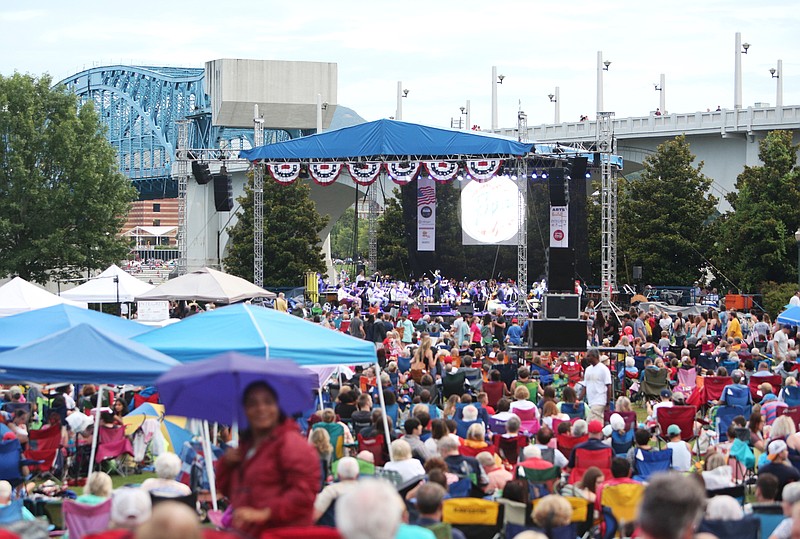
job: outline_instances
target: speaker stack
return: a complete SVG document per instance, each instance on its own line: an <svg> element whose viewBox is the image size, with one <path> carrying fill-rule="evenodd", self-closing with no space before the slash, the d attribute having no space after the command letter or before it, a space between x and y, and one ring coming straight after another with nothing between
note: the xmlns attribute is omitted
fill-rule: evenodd
<svg viewBox="0 0 800 539"><path fill-rule="evenodd" d="M214 190L214 198L216 211L221 212L227 212L233 210L233 194L232 179L230 175L226 174L213 174Z"/></svg>
<svg viewBox="0 0 800 539"><path fill-rule="evenodd" d="M207 163L203 163L196 161L192 161L192 172L194 176L196 181L199 185L203 185L207 184L212 181L212 175L209 169L209 165Z"/></svg>
<svg viewBox="0 0 800 539"><path fill-rule="evenodd" d="M555 168L550 168L548 173L550 204L552 206L567 206L569 202L568 186L566 178L567 177L565 168L557 167Z"/></svg>

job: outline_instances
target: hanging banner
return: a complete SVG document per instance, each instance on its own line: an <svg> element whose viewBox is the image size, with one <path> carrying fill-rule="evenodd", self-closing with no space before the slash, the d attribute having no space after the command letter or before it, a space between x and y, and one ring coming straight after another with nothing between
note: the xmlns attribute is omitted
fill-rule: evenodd
<svg viewBox="0 0 800 539"><path fill-rule="evenodd" d="M269 163L267 166L270 173L276 181L286 184L292 183L298 178L301 168L301 163Z"/></svg>
<svg viewBox="0 0 800 539"><path fill-rule="evenodd" d="M308 166L310 175L315 182L320 185L330 185L337 179L342 169L342 163L330 162L328 163L310 163Z"/></svg>
<svg viewBox="0 0 800 539"><path fill-rule="evenodd" d="M381 169L381 163L375 162L363 162L361 163L347 163L348 171L354 182L360 185L365 186L372 184L380 173Z"/></svg>
<svg viewBox="0 0 800 539"><path fill-rule="evenodd" d="M435 181L444 183L453 179L456 175L458 173L459 167L457 162L439 161L425 161L424 163L429 174Z"/></svg>
<svg viewBox="0 0 800 539"><path fill-rule="evenodd" d="M386 162L386 168L388 173L395 183L403 186L413 180L419 171L420 167L420 161L412 161L410 162Z"/></svg>
<svg viewBox="0 0 800 539"><path fill-rule="evenodd" d="M417 251L435 251L436 202L436 190L434 180L426 176L421 176L417 181Z"/></svg>
<svg viewBox="0 0 800 539"><path fill-rule="evenodd" d="M568 215L568 206L550 206L550 247L559 248L565 248L569 247Z"/></svg>
<svg viewBox="0 0 800 539"><path fill-rule="evenodd" d="M491 179L495 176L502 165L503 159L491 159L469 160L466 161L467 173L475 180L481 182L487 181Z"/></svg>

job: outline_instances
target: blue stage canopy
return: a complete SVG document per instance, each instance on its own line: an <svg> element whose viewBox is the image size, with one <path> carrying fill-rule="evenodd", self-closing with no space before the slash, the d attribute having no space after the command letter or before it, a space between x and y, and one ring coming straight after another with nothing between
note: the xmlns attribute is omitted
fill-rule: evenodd
<svg viewBox="0 0 800 539"><path fill-rule="evenodd" d="M375 121L316 134L292 140L240 151L239 156L252 161L266 160L271 161L287 160L291 161L317 159L340 160L383 157L414 158L432 157L442 159L459 156L524 156L533 150L533 143L521 143L515 140L486 133L431 127L399 121L382 119Z"/></svg>

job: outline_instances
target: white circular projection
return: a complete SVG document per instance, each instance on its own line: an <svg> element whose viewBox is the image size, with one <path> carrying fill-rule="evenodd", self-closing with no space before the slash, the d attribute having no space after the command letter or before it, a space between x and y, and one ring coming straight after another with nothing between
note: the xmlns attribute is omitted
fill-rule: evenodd
<svg viewBox="0 0 800 539"><path fill-rule="evenodd" d="M513 238L518 231L519 222L518 217L519 192L517 184L506 176L497 176L486 182L471 181L461 190L461 204L462 228L464 232L478 243L489 244L495 244L505 242Z"/></svg>

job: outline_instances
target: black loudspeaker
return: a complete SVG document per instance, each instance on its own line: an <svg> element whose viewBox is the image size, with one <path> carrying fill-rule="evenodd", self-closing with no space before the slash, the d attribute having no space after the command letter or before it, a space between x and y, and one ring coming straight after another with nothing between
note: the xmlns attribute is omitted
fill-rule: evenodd
<svg viewBox="0 0 800 539"><path fill-rule="evenodd" d="M438 314L443 312L444 308L442 304L438 303L430 303L426 305L427 311L432 314Z"/></svg>
<svg viewBox="0 0 800 539"><path fill-rule="evenodd" d="M463 315L473 316L474 314L474 305L471 303L463 303L458 306L458 312Z"/></svg>
<svg viewBox="0 0 800 539"><path fill-rule="evenodd" d="M584 281L592 282L591 270L589 262L589 245L587 199L591 181L585 177L586 166L586 158L576 159L572 163L570 174L571 178L568 182L569 202L569 229L568 246L575 250L575 270L577 277Z"/></svg>
<svg viewBox="0 0 800 539"><path fill-rule="evenodd" d="M579 319L580 311L580 297L576 294L546 294L544 301L544 319L558 319L575 320Z"/></svg>
<svg viewBox="0 0 800 539"><path fill-rule="evenodd" d="M197 161L192 161L192 172L194 176L197 183L201 185L204 185L208 183L212 180L212 175L209 169L209 165L206 163L201 163Z"/></svg>
<svg viewBox="0 0 800 539"><path fill-rule="evenodd" d="M585 178L588 162L588 157L575 157L568 160L568 164L567 167L569 172L568 174L572 180L586 179Z"/></svg>
<svg viewBox="0 0 800 539"><path fill-rule="evenodd" d="M642 279L642 266L636 265L632 267L632 277L634 281L638 281Z"/></svg>
<svg viewBox="0 0 800 539"><path fill-rule="evenodd" d="M575 267L575 253L573 248L554 248L550 247L548 251L548 276L547 283L549 292L574 293Z"/></svg>
<svg viewBox="0 0 800 539"><path fill-rule="evenodd" d="M585 321L579 320L529 320L529 344L532 349L538 351L585 351L587 347L587 325Z"/></svg>
<svg viewBox="0 0 800 539"><path fill-rule="evenodd" d="M569 201L567 187L566 176L566 172L564 168L550 168L548 174L550 201L550 206L567 206Z"/></svg>
<svg viewBox="0 0 800 539"><path fill-rule="evenodd" d="M216 212L231 211L233 208L233 195L232 180L231 176L224 174L213 174L214 188L214 197Z"/></svg>

